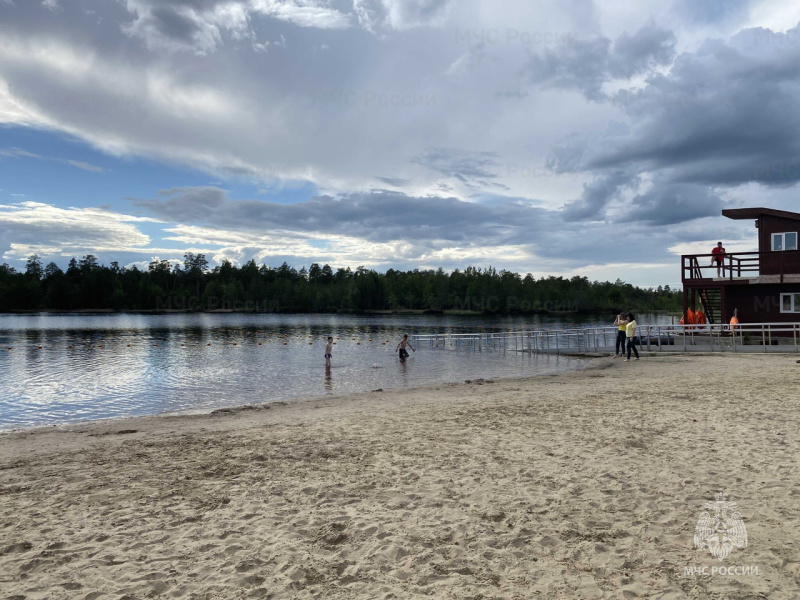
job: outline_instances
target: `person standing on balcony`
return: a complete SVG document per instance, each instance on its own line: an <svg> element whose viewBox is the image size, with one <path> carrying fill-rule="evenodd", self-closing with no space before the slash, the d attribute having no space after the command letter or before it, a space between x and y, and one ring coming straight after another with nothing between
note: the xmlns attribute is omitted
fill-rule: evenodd
<svg viewBox="0 0 800 600"><path fill-rule="evenodd" d="M722 245L721 241L717 243L717 246L712 249L712 258L711 265L712 267L716 265L717 269L717 277L724 276L724 257L726 253L725 249Z"/></svg>

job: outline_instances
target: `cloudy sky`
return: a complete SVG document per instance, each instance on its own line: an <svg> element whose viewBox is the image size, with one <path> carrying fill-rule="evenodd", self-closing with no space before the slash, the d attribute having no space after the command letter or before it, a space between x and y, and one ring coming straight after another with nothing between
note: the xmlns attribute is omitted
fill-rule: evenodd
<svg viewBox="0 0 800 600"><path fill-rule="evenodd" d="M102 261L145 265L155 258L180 260L186 251L205 253L210 259L301 266L315 262L376 269L493 266L526 273L626 280L639 285L680 284L680 253L707 252L720 239L730 251L756 249L753 224L720 217L724 207L761 206L800 211L797 187L800 171L800 4L786 0L203 0L0 0L0 260L20 268L32 252L65 266L70 257L93 253Z"/></svg>

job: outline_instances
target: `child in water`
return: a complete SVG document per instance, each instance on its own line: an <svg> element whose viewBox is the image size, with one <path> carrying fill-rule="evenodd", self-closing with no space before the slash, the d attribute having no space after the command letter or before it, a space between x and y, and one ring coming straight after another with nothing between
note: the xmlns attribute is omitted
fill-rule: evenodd
<svg viewBox="0 0 800 600"><path fill-rule="evenodd" d="M332 349L333 341L333 337L327 337L327 343L325 347L325 364L326 368L331 368Z"/></svg>
<svg viewBox="0 0 800 600"><path fill-rule="evenodd" d="M410 355L408 353L405 346L408 346L414 353L415 350L408 340L408 335L404 334L403 338L398 344L396 348L397 352L399 348L399 359L403 360Z"/></svg>

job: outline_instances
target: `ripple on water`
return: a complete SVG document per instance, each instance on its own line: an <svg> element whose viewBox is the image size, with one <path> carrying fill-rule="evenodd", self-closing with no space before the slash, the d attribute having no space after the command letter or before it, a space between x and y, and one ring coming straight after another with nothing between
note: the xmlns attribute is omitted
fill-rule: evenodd
<svg viewBox="0 0 800 600"><path fill-rule="evenodd" d="M275 401L289 398L415 386L477 378L508 377L549 373L581 366L582 362L555 356L533 356L493 349L434 349L424 345L405 362L398 361L394 348L403 333L443 333L463 327L523 328L542 324L533 319L487 320L452 317L402 317L391 315L372 317L320 315L67 315L29 317L0 315L0 389L5 390L0 402L0 428L6 428L188 410L204 410L240 404ZM333 368L325 370L323 354L326 336L335 337Z"/></svg>

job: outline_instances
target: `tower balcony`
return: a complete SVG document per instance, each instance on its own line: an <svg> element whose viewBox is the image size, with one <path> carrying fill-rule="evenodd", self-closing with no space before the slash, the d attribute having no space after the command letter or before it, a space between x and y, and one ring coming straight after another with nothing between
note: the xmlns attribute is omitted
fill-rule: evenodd
<svg viewBox="0 0 800 600"><path fill-rule="evenodd" d="M718 273L717 263L713 261L715 255L711 254L682 255L682 282L692 286L733 283L737 284L800 283L800 250L784 251L725 253Z"/></svg>

